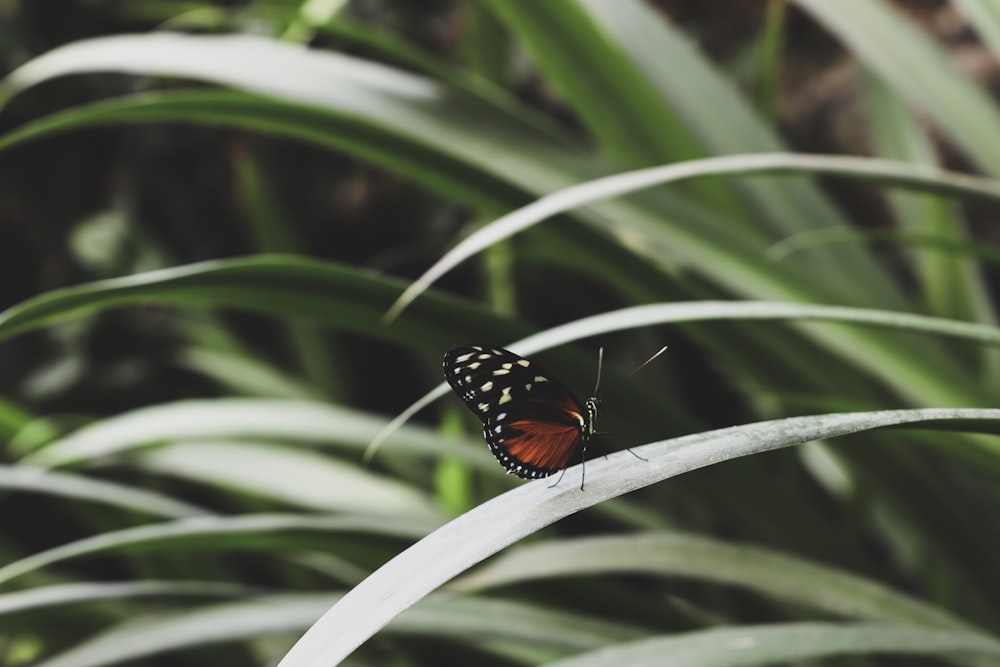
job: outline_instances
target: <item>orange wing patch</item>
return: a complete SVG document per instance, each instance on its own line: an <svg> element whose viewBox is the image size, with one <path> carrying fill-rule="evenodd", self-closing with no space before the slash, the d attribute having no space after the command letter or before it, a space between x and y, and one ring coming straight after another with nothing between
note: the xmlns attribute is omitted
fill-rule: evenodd
<svg viewBox="0 0 1000 667"><path fill-rule="evenodd" d="M514 421L509 424L519 435L505 439L504 447L510 456L530 466L546 470L556 471L566 468L581 444L581 432L579 426L531 421Z"/></svg>

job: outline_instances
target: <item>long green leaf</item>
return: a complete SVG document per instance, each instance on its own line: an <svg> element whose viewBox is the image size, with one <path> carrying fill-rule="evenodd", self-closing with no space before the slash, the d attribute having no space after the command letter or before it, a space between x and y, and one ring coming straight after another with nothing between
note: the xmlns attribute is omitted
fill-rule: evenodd
<svg viewBox="0 0 1000 667"><path fill-rule="evenodd" d="M221 398L214 399L179 401L142 408L98 421L51 442L24 459L23 463L33 466L52 467L94 462L128 453L155 443L243 439L300 443L331 443L356 450L367 445L384 426L384 418L339 406L319 402L282 399L251 399ZM450 456L472 464L481 469L492 469L494 464L490 455L467 442L441 439L440 435L426 428L410 427L388 446L394 453L415 456ZM25 477L42 472L33 469L20 475Z"/></svg>
<svg viewBox="0 0 1000 667"><path fill-rule="evenodd" d="M763 626L740 626L708 630L677 636L643 640L552 663L552 667L612 667L623 664L632 667L656 667L664 664L664 656L669 656L672 663L692 667L743 667L778 664L842 655L866 656L883 653L916 656L963 658L978 656L995 659L1000 657L1000 642L991 638L956 631L935 631L916 627L879 624L846 624L788 623Z"/></svg>
<svg viewBox="0 0 1000 667"><path fill-rule="evenodd" d="M856 619L926 625L931 627L972 630L971 626L942 610L893 590L877 582L789 555L750 545L727 543L702 536L678 533L640 533L632 535L591 537L533 544L508 553L450 584L447 588L464 591L516 584L547 578L614 574L649 574L696 579L713 583L738 586L754 591L760 595L792 603L797 606Z"/></svg>
<svg viewBox="0 0 1000 667"><path fill-rule="evenodd" d="M382 310L396 293L392 281L318 262L296 258L264 257L249 259L208 262L56 291L13 307L0 314L0 339L74 315L96 312L109 307L155 300L170 303L197 303L242 308L279 315L294 315L411 344L421 341L436 353L453 344L456 330L481 340L514 339L500 334L518 327L459 302L436 298L421 299L407 317L388 327L381 322ZM997 332L991 327L890 312L784 303L706 302L646 306L604 314L539 334L538 341L550 341L538 347L517 348L519 354L590 335L659 323L719 319L821 319L844 322L863 322L874 325L993 342ZM964 383L948 383L924 365L915 363L906 346L857 336L843 340L843 329L828 338L841 348L853 339L865 348L878 347L880 366L868 369L881 373L900 393L922 405L948 404L983 405L984 396Z"/></svg>
<svg viewBox="0 0 1000 667"><path fill-rule="evenodd" d="M207 581L162 581L145 580L133 582L111 582L59 584L0 594L0 615L14 615L48 608L110 600L126 600L145 597L227 597L244 596L258 590L249 586Z"/></svg>
<svg viewBox="0 0 1000 667"><path fill-rule="evenodd" d="M716 174L771 174L804 173L846 176L873 182L956 196L980 198L995 202L1000 201L1000 184L994 181L945 171L928 166L865 158L776 154L759 154L706 159L627 172L576 185L544 197L496 220L465 239L439 260L409 287L389 311L389 317L395 317L439 278L463 261L488 247L552 216L599 201L659 185ZM769 279L749 271L743 278L758 284L757 289L764 291L766 286L760 282Z"/></svg>
<svg viewBox="0 0 1000 667"><path fill-rule="evenodd" d="M604 313L551 328L510 344L510 350L525 356L570 342L611 332L668 323L722 320L792 320L852 323L957 338L992 345L1000 344L1000 330L993 326L897 312L789 303L755 302L689 302L638 306ZM414 414L435 399L447 394L447 384L442 382L388 424L374 441L380 442ZM922 387L931 392L935 388L919 377L907 374L901 386L912 388ZM974 406L982 401L970 392L969 399Z"/></svg>
<svg viewBox="0 0 1000 667"><path fill-rule="evenodd" d="M12 466L0 465L0 489L26 491L56 496L66 500L94 502L168 518L178 518L202 515L207 512L191 504L168 497L158 493L111 482L92 479L78 475L64 474L26 466Z"/></svg>
<svg viewBox="0 0 1000 667"><path fill-rule="evenodd" d="M97 71L111 71L191 77L274 98L270 102L242 100L242 113L231 107L223 112L202 103L184 116L188 120L215 118L224 122L291 134L308 134L313 142L347 144L359 155L405 172L411 177L496 207L499 198L509 203L557 190L611 171L600 157L567 148L567 143L521 120L509 110L449 91L425 79L341 55L313 52L250 37L204 37L169 35L143 35L90 40L63 47L31 61L10 75L4 84L13 92L56 76ZM594 211L574 215L595 223L633 251L672 268L680 260L722 285L748 297L787 298L791 289L806 300L828 301L831 294L850 295L849 302L885 305L884 290L862 290L816 279L813 265L775 267L762 260L765 239L697 201L662 190L654 196L599 204ZM115 118L139 121L132 109L121 114L93 111L86 122L113 122ZM153 103L146 120L166 119ZM76 115L58 125L62 129L85 121Z"/></svg>
<svg viewBox="0 0 1000 667"><path fill-rule="evenodd" d="M123 35L86 40L63 46L33 60L11 73L0 86L0 100L51 78L93 72L118 72L139 75L162 75L206 81L301 106L325 110L325 115L351 120L350 128L370 139L373 132L381 136L388 134L411 141L416 137L439 152L478 164L494 173L505 173L520 183L535 183L537 187L550 187L565 180L563 172L584 153L567 149L567 143L518 119L513 113L450 91L431 80L371 62L335 53L315 51L249 35L201 36L161 33L141 35Z"/></svg>
<svg viewBox="0 0 1000 667"><path fill-rule="evenodd" d="M402 318L392 326L386 326L381 319L385 310L401 290L400 282L362 270L303 258L277 255L214 261L155 271L52 291L0 312L0 340L69 317L95 313L105 308L152 301L188 305L209 305L242 308L283 316L298 317L397 342L424 346L436 352L453 344L455 330L485 340L512 337L526 328L457 299L433 298L422 301L413 318Z"/></svg>
<svg viewBox="0 0 1000 667"><path fill-rule="evenodd" d="M733 80L700 52L692 40L655 8L642 0L621 0L611 3L600 0L577 0L579 5L597 21L605 34L627 55L664 100L667 107L681 116L686 131L697 137L707 156L781 152L788 150L772 127L767 126L748 102ZM741 199L747 219L759 229L778 236L814 228L847 228L843 218L810 180L786 178L779 181L756 179L732 179L732 187ZM844 287L858 293L848 302L863 303L862 291L878 294L886 305L899 299L894 287L880 267L874 265L871 257L854 249L812 255L817 270L850 273L852 280L844 282Z"/></svg>
<svg viewBox="0 0 1000 667"><path fill-rule="evenodd" d="M198 517L107 532L34 554L0 567L0 584L53 564L74 558L109 552L143 549L184 550L211 550L223 548L271 548L284 552L290 545L323 547L335 533L358 533L416 539L433 525L408 519L396 521L374 516L352 516L324 517L276 514L272 515L248 515L232 517Z"/></svg>
<svg viewBox="0 0 1000 667"><path fill-rule="evenodd" d="M442 584L506 546L570 514L628 492L689 471L715 463L818 439L835 437L874 428L909 425L1000 432L1000 410L963 410L931 409L842 414L792 418L718 430L651 444L633 449L643 460L624 452L589 462L585 490L576 485L578 466L569 469L563 482L554 486L546 479L528 483L489 501L440 528L389 562L355 588L313 625L281 662L281 667L328 667L339 662L392 618Z"/></svg>
<svg viewBox="0 0 1000 667"><path fill-rule="evenodd" d="M303 629L319 614L341 596L328 593L260 597L183 612L138 618L112 628L88 641L41 663L36 667L97 667L206 644L255 640L264 635L282 635ZM476 645L493 645L503 654L503 644L530 646L558 655L596 648L605 644L636 638L640 632L623 625L507 601L431 597L393 621L388 630L396 634L451 638Z"/></svg>
<svg viewBox="0 0 1000 667"><path fill-rule="evenodd" d="M815 17L849 47L865 66L876 72L899 95L935 120L940 129L960 146L969 156L990 173L1000 176L1000 137L992 130L1000 125L1000 113L990 95L959 68L946 52L884 0L840 0L834 3L823 0L795 0L799 5Z"/></svg>
<svg viewBox="0 0 1000 667"><path fill-rule="evenodd" d="M219 605L164 617L140 617L53 657L38 663L37 667L100 667L170 651L222 642L254 639L266 634L280 634L298 631L313 617L338 598L333 593L293 596L272 596Z"/></svg>
<svg viewBox="0 0 1000 667"><path fill-rule="evenodd" d="M490 8L512 28L546 74L550 83L560 91L610 154L620 158L628 165L650 164L701 157L703 153L686 132L670 109L665 107L654 90L617 48L605 38L590 17L573 2L513 3L489 2Z"/></svg>
<svg viewBox="0 0 1000 667"><path fill-rule="evenodd" d="M952 4L965 19L971 23L977 33L989 48L996 58L1000 53L1000 6L991 0L953 0Z"/></svg>
<svg viewBox="0 0 1000 667"><path fill-rule="evenodd" d="M434 501L419 489L396 479L317 452L245 440L219 441L177 442L155 448L140 455L139 465L161 475L168 475L199 483L244 492L254 497L270 499L276 503L312 511L358 513L435 523L443 518Z"/></svg>

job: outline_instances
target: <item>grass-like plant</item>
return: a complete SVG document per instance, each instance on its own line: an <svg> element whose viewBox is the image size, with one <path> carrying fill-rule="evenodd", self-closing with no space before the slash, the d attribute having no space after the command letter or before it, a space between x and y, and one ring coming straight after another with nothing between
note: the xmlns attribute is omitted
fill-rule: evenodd
<svg viewBox="0 0 1000 667"><path fill-rule="evenodd" d="M782 34L798 21L813 21L847 48L856 72L859 128L871 155L801 154L784 145L775 120L736 85L741 68L713 62L649 3L633 0L485 0L462 6L463 55L448 65L356 22L337 3L273 1L227 13L196 7L157 30L74 41L26 61L0 83L3 110L19 119L0 138L0 161L27 167L38 147L64 136L185 125L331 152L386 171L479 223L462 238L415 214L422 275L407 281L334 256L355 241L347 223L334 223L336 242L315 250L278 192L275 171L308 182L308 171L260 152L232 150L233 187L244 207L245 255L169 257L164 232L128 218L91 227L140 249L109 276L44 288L0 312L0 357L20 369L85 368L103 376L100 359L66 344L55 363L40 352L115 313L136 313L150 341L168 340L172 363L202 381L200 393L153 376L131 380L137 391L156 386L155 400L125 407L112 401L49 414L23 382L0 393L1 486L0 663L67 667L156 663L160 653L195 664L280 664L284 667L360 664L757 665L842 656L845 665L897 654L979 664L1000 663L998 531L1000 340L987 234L967 235L967 217L1000 206L1000 109L933 38L883 0L776 0L751 50L758 89L778 96ZM593 383L595 340L607 341L608 442L635 451L592 456L583 472L521 484L503 475L439 375L440 355L455 342L484 342L540 357L574 388ZM1000 53L1000 17L989 0L953 0L950 7L980 35L983 54ZM884 221L843 213L820 177L884 197ZM512 90L509 62L528 63L560 114L530 106ZM42 95L72 82L122 80L136 88L114 96ZM961 154L971 174L943 167L931 137ZM622 375L666 340L671 351L636 377ZM475 264L481 291L451 276ZM397 253L406 243L384 234L378 250ZM76 259L85 264L87 237L77 236ZM893 243L892 254L873 252L870 240ZM443 396L449 407L412 414Z"/></svg>

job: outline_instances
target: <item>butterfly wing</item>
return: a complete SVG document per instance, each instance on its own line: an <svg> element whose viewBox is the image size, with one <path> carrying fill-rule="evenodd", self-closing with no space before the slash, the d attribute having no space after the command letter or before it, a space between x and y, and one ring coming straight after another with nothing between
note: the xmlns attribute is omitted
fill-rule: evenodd
<svg viewBox="0 0 1000 667"><path fill-rule="evenodd" d="M590 432L588 412L566 387L554 380L536 364L502 348L473 345L459 345L446 352L444 359L444 371L447 381L467 406L484 424L484 434L491 451L508 472L524 478L535 478L548 476L565 468L584 444Z"/></svg>

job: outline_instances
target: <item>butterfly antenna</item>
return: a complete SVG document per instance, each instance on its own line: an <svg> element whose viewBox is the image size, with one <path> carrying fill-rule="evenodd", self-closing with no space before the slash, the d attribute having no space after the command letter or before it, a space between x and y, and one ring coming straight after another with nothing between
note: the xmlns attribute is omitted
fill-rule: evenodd
<svg viewBox="0 0 1000 667"><path fill-rule="evenodd" d="M594 388L590 396L597 396L602 372L603 360L603 351L605 349L601 346L598 353L598 362L597 377Z"/></svg>
<svg viewBox="0 0 1000 667"><path fill-rule="evenodd" d="M626 375L629 377L635 374L658 357L669 348L665 344L653 355Z"/></svg>
<svg viewBox="0 0 1000 667"><path fill-rule="evenodd" d="M629 377L635 374L658 357L669 348L665 344L653 355L626 375ZM648 461L644 457L640 456L627 447L626 450L639 460Z"/></svg>

